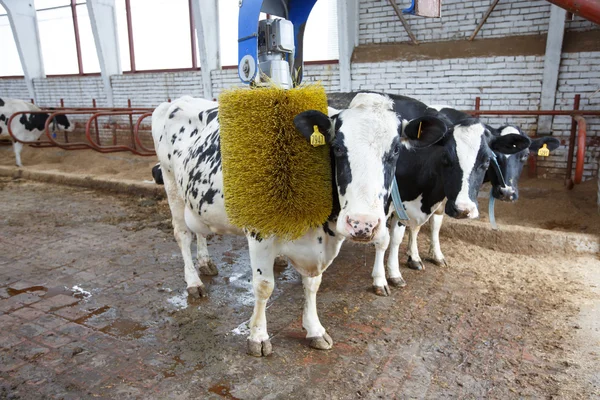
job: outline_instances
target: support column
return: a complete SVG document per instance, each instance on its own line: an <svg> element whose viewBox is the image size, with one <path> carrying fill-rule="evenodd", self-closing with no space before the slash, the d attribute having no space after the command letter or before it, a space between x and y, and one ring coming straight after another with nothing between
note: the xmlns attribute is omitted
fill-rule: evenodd
<svg viewBox="0 0 600 400"><path fill-rule="evenodd" d="M204 98L211 100L213 99L212 86L211 71L218 69L221 65L220 61L219 44L219 17L217 0L191 0L192 6L194 24L196 29L197 41L200 59Z"/></svg>
<svg viewBox="0 0 600 400"><path fill-rule="evenodd" d="M351 60L354 48L358 45L358 0L337 0L339 57L340 91L345 92L352 91Z"/></svg>
<svg viewBox="0 0 600 400"><path fill-rule="evenodd" d="M0 3L7 11L11 27L18 51L28 90L30 97L37 100L35 94L33 83L33 79L38 78L44 78L45 76L41 50L36 12L33 0L0 0Z"/></svg>
<svg viewBox="0 0 600 400"><path fill-rule="evenodd" d="M104 90L107 99L108 107L114 107L113 93L110 78L113 75L117 75L122 74L119 51L117 32L115 0L88 0L86 2L96 49L100 67Z"/></svg>
<svg viewBox="0 0 600 400"><path fill-rule="evenodd" d="M552 5L551 10L544 63L543 78L541 96L541 103L540 105L542 110L553 110L555 106L555 102L559 69L561 61L562 47L565 27L566 11L559 7ZM553 116L540 116L538 120L538 134L547 135L551 133Z"/></svg>

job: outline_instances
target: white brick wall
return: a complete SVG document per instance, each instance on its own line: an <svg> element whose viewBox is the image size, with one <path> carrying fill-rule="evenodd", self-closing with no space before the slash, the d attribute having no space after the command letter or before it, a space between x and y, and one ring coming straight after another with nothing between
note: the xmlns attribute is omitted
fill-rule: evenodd
<svg viewBox="0 0 600 400"><path fill-rule="evenodd" d="M167 101L168 98L175 99L184 95L190 95L196 97L203 97L202 80L200 71L183 71L181 72L143 73L135 74L116 75L111 77L111 82L113 89L113 95L115 106L122 107L127 107L127 99L132 99L132 106L143 107L155 107L162 102Z"/></svg>
<svg viewBox="0 0 600 400"><path fill-rule="evenodd" d="M62 98L66 107L92 107L92 99L96 99L98 106L106 106L106 98L100 76L82 77L72 76L70 77L53 77L33 80L34 88L36 95L36 104L41 106L56 107L60 106L60 99Z"/></svg>
<svg viewBox="0 0 600 400"><path fill-rule="evenodd" d="M25 80L22 78L0 79L0 98L12 98L28 100L30 99L30 97Z"/></svg>
<svg viewBox="0 0 600 400"><path fill-rule="evenodd" d="M472 33L492 1L477 1L443 0L442 5L442 17L438 19L406 15L407 22L418 40L424 42L463 39L468 38ZM477 38L486 38L546 33L549 19L550 3L542 0L526 1L500 1L478 34ZM398 42L410 40L388 0L361 0L359 7L359 44ZM402 6L408 6L409 2L398 4Z"/></svg>

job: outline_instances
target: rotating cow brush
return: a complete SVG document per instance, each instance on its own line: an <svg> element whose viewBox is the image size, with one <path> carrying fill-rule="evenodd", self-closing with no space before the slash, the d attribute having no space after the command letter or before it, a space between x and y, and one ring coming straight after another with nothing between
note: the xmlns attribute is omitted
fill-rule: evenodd
<svg viewBox="0 0 600 400"><path fill-rule="evenodd" d="M316 0L299 2L276 0L244 0L240 2L238 72L242 82L251 84L251 88L237 88L225 91L219 96L219 116L225 205L229 219L235 225L266 237L273 235L291 240L300 237L309 229L322 225L330 214L332 207L331 171L328 145L313 147L296 129L293 120L296 115L306 110L317 110L327 114L327 99L322 85L302 85L295 87L302 79L302 50L296 55L296 43L301 50L305 23ZM261 11L271 15L282 15L287 19L268 19L257 22Z"/></svg>

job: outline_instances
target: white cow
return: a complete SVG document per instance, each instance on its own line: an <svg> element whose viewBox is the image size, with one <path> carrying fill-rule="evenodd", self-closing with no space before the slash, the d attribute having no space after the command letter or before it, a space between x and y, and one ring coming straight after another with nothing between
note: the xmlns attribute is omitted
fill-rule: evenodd
<svg viewBox="0 0 600 400"><path fill-rule="evenodd" d="M22 111L42 111L39 107L26 101L15 99L0 99L0 138L10 138L13 142L13 148L15 155L17 166L22 167L21 154L23 144L12 139L8 132L7 124L9 119L14 113ZM12 133L17 139L25 141L36 141L44 131L44 127L50 113L42 113L40 114L23 114L12 121ZM65 115L59 115L54 120L56 128L69 132L73 131L74 127Z"/></svg>
<svg viewBox="0 0 600 400"><path fill-rule="evenodd" d="M275 237L263 237L258 233L244 232L230 223L224 206L218 113L218 103L210 101L185 97L171 103L163 103L157 107L152 116L152 132L171 211L175 237L181 249L184 261L185 277L189 294L205 296L206 290L194 266L190 248L194 232L198 238L198 263L201 270L211 263L204 236L212 233L246 235L249 246L255 301L248 341L248 353L255 356L266 356L272 352L265 314L267 302L274 288L273 264L277 254L285 255L302 277L305 294L303 325L313 348L330 349L333 341L319 321L316 306L316 296L323 273L337 255L345 239L386 246L389 241L389 233L385 226L387 200L398 155L401 147L426 145L440 138L444 133L436 121L425 120L417 140L418 119L408 125L402 138L399 134L399 122L389 97L373 94L357 95L347 110L335 111L329 116L314 110L301 113L294 118L295 126L308 140L315 124L326 137L335 171L332 181L336 188L332 214L321 228L313 229L297 240L288 241Z"/></svg>

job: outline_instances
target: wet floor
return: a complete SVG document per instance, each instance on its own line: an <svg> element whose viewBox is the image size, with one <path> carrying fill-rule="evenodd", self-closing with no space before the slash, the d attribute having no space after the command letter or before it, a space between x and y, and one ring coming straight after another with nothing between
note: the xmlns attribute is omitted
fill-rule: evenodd
<svg viewBox="0 0 600 400"><path fill-rule="evenodd" d="M253 303L245 239L233 237L212 237L208 248L221 273L217 277L202 277L209 290L209 299L187 302L181 256L170 230L168 207L164 201L106 194L96 191L0 179L0 245L0 398L177 398L251 399L266 398L545 398L591 398L600 396L600 306L600 262L594 255L556 255L521 252L475 245L477 238L465 242L442 235L442 247L451 267L443 269L427 263L424 271L401 270L408 285L384 298L371 293L370 271L374 254L371 247L347 245L325 275L318 297L319 317L335 342L332 351L311 350L301 328L303 294L299 275L290 267L277 268L276 287L266 312L275 353L264 360L245 355L247 326ZM424 237L420 240L422 255L427 253L428 240Z"/></svg>

